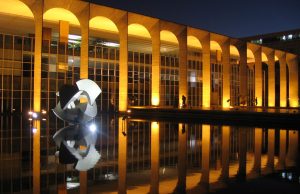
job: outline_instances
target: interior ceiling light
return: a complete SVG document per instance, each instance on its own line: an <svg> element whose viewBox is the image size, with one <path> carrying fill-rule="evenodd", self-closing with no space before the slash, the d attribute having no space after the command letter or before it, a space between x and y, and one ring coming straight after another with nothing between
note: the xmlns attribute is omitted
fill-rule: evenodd
<svg viewBox="0 0 300 194"><path fill-rule="evenodd" d="M77 35L75 35L69 34L68 37L69 39L74 40L81 40L81 36Z"/></svg>
<svg viewBox="0 0 300 194"><path fill-rule="evenodd" d="M109 42L103 42L99 43L99 44L110 47L118 47L121 45L119 43Z"/></svg>

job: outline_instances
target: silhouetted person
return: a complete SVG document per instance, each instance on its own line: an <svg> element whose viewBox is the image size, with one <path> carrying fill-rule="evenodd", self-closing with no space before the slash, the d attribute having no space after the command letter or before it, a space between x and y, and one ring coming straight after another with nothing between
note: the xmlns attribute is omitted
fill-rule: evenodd
<svg viewBox="0 0 300 194"><path fill-rule="evenodd" d="M257 96L255 99L255 106L257 106L258 102Z"/></svg>
<svg viewBox="0 0 300 194"><path fill-rule="evenodd" d="M182 96L182 107L185 107L186 105L186 98L183 94Z"/></svg>

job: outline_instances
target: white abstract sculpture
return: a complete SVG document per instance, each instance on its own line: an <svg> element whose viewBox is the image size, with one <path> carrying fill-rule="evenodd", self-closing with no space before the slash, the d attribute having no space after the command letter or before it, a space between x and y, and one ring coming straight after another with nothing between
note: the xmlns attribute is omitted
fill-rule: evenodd
<svg viewBox="0 0 300 194"><path fill-rule="evenodd" d="M53 138L56 144L59 148L58 157L59 155L59 162L63 164L74 164L75 169L82 171L86 171L94 167L100 158L100 155L95 147L96 139L95 129L91 130L89 128L91 121L97 114L97 105L95 100L101 92L101 90L96 83L88 79L84 79L76 82L76 86L72 85L63 85L57 94L60 100L53 110L54 114L60 119L69 123L69 126L61 129L54 134Z"/></svg>

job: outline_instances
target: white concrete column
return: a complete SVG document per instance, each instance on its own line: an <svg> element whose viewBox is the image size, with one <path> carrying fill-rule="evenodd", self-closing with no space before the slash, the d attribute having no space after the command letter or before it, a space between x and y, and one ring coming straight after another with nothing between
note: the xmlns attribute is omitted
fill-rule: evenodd
<svg viewBox="0 0 300 194"><path fill-rule="evenodd" d="M223 86L222 92L223 90L222 99L222 107L225 108L229 108L230 106L230 76L231 72L230 55L230 39L228 39L221 45L222 51L222 57L223 73L223 77L222 88Z"/></svg>
<svg viewBox="0 0 300 194"><path fill-rule="evenodd" d="M82 19L81 22L81 32L80 59L80 79L87 79L88 77L88 53L89 25L89 10L87 7L85 10L81 12L81 17L85 19ZM88 183L87 171L81 171L79 175L80 187L80 194L87 194L88 192L88 187L87 183ZM68 35L67 38L68 40ZM67 56L66 59L67 61Z"/></svg>
<svg viewBox="0 0 300 194"><path fill-rule="evenodd" d="M289 56L287 56L289 71L289 106L292 107L298 107L298 70L298 60L296 56L287 55Z"/></svg>
<svg viewBox="0 0 300 194"><path fill-rule="evenodd" d="M260 48L254 53L255 61L255 98L257 98L257 106L262 106L262 73L262 56L261 48Z"/></svg>
<svg viewBox="0 0 300 194"><path fill-rule="evenodd" d="M41 112L41 67L42 45L42 39L43 17L43 1L36 1L31 8L33 12L34 16L35 28L35 43L34 48L35 46L34 55L34 69L33 102L33 106L34 112ZM33 165L32 163L33 171L32 173L33 177L33 193L40 194L40 173L41 175L40 166L40 162L41 164L40 157L40 120L35 120L33 123L33 127L36 128L36 133L33 134Z"/></svg>
<svg viewBox="0 0 300 194"><path fill-rule="evenodd" d="M274 50L269 53L267 57L268 59L268 107L275 107L275 59Z"/></svg>
<svg viewBox="0 0 300 194"><path fill-rule="evenodd" d="M87 79L88 77L88 66L89 50L88 52L89 44L88 46L89 40L89 9L87 9L81 13L84 14L84 15L86 19L87 20L81 21L81 35L80 56L80 78L83 79Z"/></svg>
<svg viewBox="0 0 300 194"><path fill-rule="evenodd" d="M180 33L178 37L179 47L179 70L180 68L179 75L179 105L182 106L182 96L184 95L186 98L186 102L188 102L188 93L187 74L187 28L183 28L185 29Z"/></svg>
<svg viewBox="0 0 300 194"><path fill-rule="evenodd" d="M202 106L206 108L209 108L211 104L210 102L211 94L211 66L210 62L211 58L210 47L210 34L209 34L205 37L204 37L202 41L201 40L203 52L202 56L203 72L203 81L202 102Z"/></svg>
<svg viewBox="0 0 300 194"><path fill-rule="evenodd" d="M286 68L286 55L284 54L279 58L280 70L280 107L286 107L287 105L287 85Z"/></svg>
<svg viewBox="0 0 300 194"><path fill-rule="evenodd" d="M160 25L159 20L152 28L150 32L152 41L152 77L151 82L152 80L151 91L151 95L152 93L151 100L151 104L155 106L158 106L160 103Z"/></svg>
<svg viewBox="0 0 300 194"><path fill-rule="evenodd" d="M119 30L120 44L120 48L119 67L119 112L123 112L127 110L128 103L127 105L128 97L128 14L127 14L121 18L117 25Z"/></svg>

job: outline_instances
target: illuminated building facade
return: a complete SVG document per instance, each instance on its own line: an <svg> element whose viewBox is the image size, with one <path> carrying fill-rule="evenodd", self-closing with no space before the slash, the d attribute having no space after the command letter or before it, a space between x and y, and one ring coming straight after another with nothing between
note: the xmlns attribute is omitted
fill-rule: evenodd
<svg viewBox="0 0 300 194"><path fill-rule="evenodd" d="M1 112L13 110L22 112L26 109L32 109L34 105L33 101L34 95L43 101L41 108L49 110L56 104L55 93L62 84L75 82L80 78L89 78L97 82L103 91L99 104L99 111L117 110L125 111L128 106L181 106L181 95L187 96L187 105L195 108L216 106L225 107L241 105L275 107L298 107L298 76L292 72L297 72L297 57L292 54L231 38L221 35L124 11L80 1L70 1L71 4L46 1L29 3L14 0L3 4L0 11L3 16L1 21L3 27L0 40L2 56L1 75ZM16 21L14 26L4 25L10 21ZM279 87L275 87L275 79L281 80ZM275 96L275 90L280 90L280 96ZM34 72L41 75L34 77Z"/></svg>
<svg viewBox="0 0 300 194"><path fill-rule="evenodd" d="M36 1L32 2L14 0L1 3L1 22L3 27L0 38L1 52L1 112L14 111L21 112L34 108L33 98L42 101L42 105L38 104L36 108L50 110L56 103L55 93L63 83L74 83L81 78L88 78L97 82L103 91L98 103L100 112L112 110L126 111L128 106L181 106L183 94L187 99L187 104L193 108L210 107L224 107L244 105L252 106L277 107L298 107L298 76L294 72L298 71L296 55L217 34L137 14L80 1L61 2L55 1ZM279 86L275 88L275 80L281 80ZM16 25L6 25L12 20ZM280 96L274 94L276 90L280 91Z"/></svg>
<svg viewBox="0 0 300 194"><path fill-rule="evenodd" d="M298 60L296 55L199 29L125 11L77 0L10 0L0 2L0 109L1 115L26 113L30 110L40 113L43 108L48 111L55 107L58 101L56 94L61 85L68 83L73 84L80 79L87 78L95 81L103 91L97 100L99 111L126 111L129 106L141 106L182 107L182 96L186 97L187 105L194 108L207 108L214 107L225 108L243 105L265 107L298 107ZM48 139L54 134L56 129L64 127L65 123L59 121L50 113L46 123L36 120L31 123L36 130L33 135L28 131L18 130L25 128L25 118L16 119L4 122L2 117L1 136L4 140L1 145L13 145L11 136L22 137L22 145L33 152L31 160L34 175L40 174L40 170L48 169L48 166L40 166L52 159L48 157L55 154L55 144ZM39 193L40 176L33 176L34 193ZM13 146L7 149L11 153L27 149ZM280 80L279 87L275 87L275 80ZM280 96L276 96L276 90L280 90ZM12 130L6 133L7 128ZM3 125L9 123L7 127Z"/></svg>

